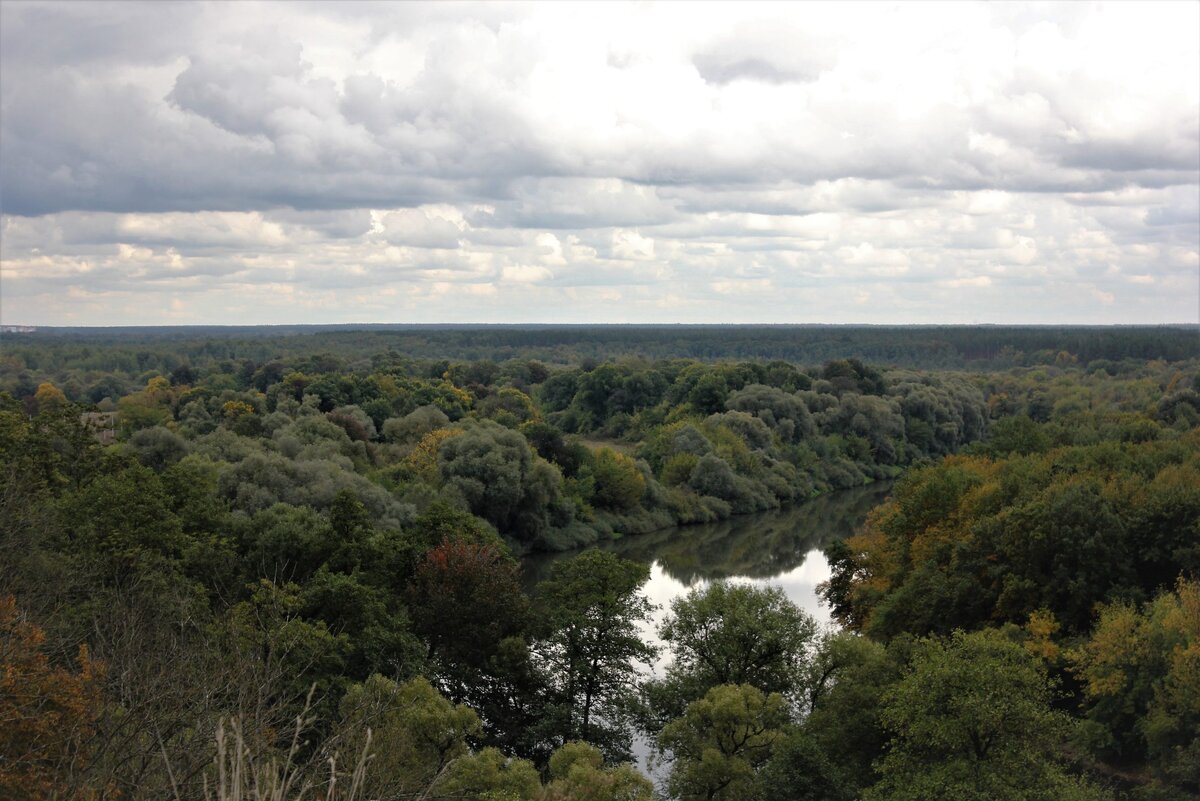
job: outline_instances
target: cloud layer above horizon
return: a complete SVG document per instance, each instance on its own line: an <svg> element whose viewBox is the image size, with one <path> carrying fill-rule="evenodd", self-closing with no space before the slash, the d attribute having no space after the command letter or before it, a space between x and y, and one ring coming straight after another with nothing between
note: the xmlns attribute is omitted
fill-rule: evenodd
<svg viewBox="0 0 1200 801"><path fill-rule="evenodd" d="M1195 323L1200 303L1200 4L720 4L46 3L4 2L0 12L0 322L50 325L392 322L548 322Z"/></svg>

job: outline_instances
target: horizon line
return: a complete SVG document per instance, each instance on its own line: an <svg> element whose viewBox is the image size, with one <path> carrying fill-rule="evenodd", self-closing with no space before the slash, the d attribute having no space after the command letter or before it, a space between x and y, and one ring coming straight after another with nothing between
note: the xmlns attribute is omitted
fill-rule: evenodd
<svg viewBox="0 0 1200 801"><path fill-rule="evenodd" d="M236 329L259 328L569 328L596 327L659 328L834 328L842 327L875 328L960 328L983 327L1010 328L1200 328L1200 321L1191 322L1119 323L1085 323L1063 322L1029 323L982 322L960 323L884 323L850 322L827 323L809 322L745 322L723 323L671 322L446 322L354 322L320 323L291 322L281 323L240 323L72 324L0 323L0 332L15 333L9 329L148 329L213 328Z"/></svg>

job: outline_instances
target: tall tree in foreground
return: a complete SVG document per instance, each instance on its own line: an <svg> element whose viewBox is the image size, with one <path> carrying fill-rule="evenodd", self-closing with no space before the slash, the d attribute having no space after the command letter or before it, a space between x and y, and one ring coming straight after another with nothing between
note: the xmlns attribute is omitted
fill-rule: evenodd
<svg viewBox="0 0 1200 801"><path fill-rule="evenodd" d="M881 764L881 781L864 794L866 801L1098 801L1109 797L1106 792L1066 772L1062 748L1069 733L1070 719L1051 708L1052 690L1039 659L995 629L968 634L957 632L947 639L928 639L917 643L910 671L886 694L883 721L894 737Z"/></svg>
<svg viewBox="0 0 1200 801"><path fill-rule="evenodd" d="M636 662L649 664L657 651L643 641L637 625L647 620L653 607L639 591L649 575L648 566L621 559L611 553L594 549L556 565L551 576L538 589L541 635L537 648L551 682L555 703L549 713L555 731L550 735L561 741L580 740L598 745L608 758L627 758L631 742L629 718L637 672Z"/></svg>
<svg viewBox="0 0 1200 801"><path fill-rule="evenodd" d="M528 756L546 757L550 745L526 736L541 711L542 682L540 674L531 663L527 635L529 617L528 600L520 585L520 566L495 543L448 539L426 553L418 563L407 594L415 632L426 642L432 679L453 702L470 704L481 716L487 743Z"/></svg>
<svg viewBox="0 0 1200 801"><path fill-rule="evenodd" d="M684 715L666 726L658 738L659 751L669 755L672 764L668 785L673 797L690 801L746 801L760 797L757 779L759 770L766 764L788 721L787 705L779 693L766 694L750 685L721 685L708 691L704 697L689 704Z"/></svg>
<svg viewBox="0 0 1200 801"><path fill-rule="evenodd" d="M480 733L479 717L468 707L454 704L439 694L427 680L418 677L402 685L375 674L362 684L353 686L341 700L339 734L343 754L357 755L367 748L372 755L365 773L364 788L370 798L426 797L451 763L469 753L467 739Z"/></svg>
<svg viewBox="0 0 1200 801"><path fill-rule="evenodd" d="M652 783L628 763L604 769L602 755L598 749L586 743L570 742L558 749L549 759L549 771L550 781L539 796L538 801L650 801L654 798Z"/></svg>
<svg viewBox="0 0 1200 801"><path fill-rule="evenodd" d="M794 694L803 686L805 665L816 630L815 620L788 599L781 589L752 587L718 581L704 589L695 589L672 603L671 611L659 629L659 636L671 646L674 658L663 679L647 684L647 695L659 725L682 714L689 701L703 697L708 690L722 684L748 684L766 693Z"/></svg>
<svg viewBox="0 0 1200 801"><path fill-rule="evenodd" d="M415 630L427 644L428 656L434 663L442 690L455 702L475 701L471 694L480 690L489 659L494 655L502 639L520 634L526 622L527 602L520 586L520 565L502 553L496 545L448 539L426 553L417 565L409 593L410 612Z"/></svg>

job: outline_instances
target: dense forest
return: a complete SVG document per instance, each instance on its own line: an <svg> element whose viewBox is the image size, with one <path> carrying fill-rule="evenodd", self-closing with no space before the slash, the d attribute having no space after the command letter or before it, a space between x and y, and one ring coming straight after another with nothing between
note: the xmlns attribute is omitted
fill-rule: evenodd
<svg viewBox="0 0 1200 801"><path fill-rule="evenodd" d="M1200 794L1200 346L1195 328L1112 329L679 327L370 329L50 331L4 336L0 375L0 795L16 799L305 798L635 801L659 794L678 799L1186 799ZM854 536L826 546L833 573L822 592L839 626L825 630L781 593L713 580L674 602L658 632L666 655L644 639L647 565L593 548L558 561L530 593L519 560L530 551L567 549L794 504L884 479L898 479L892 495ZM659 788L629 762L635 736L653 744Z"/></svg>
<svg viewBox="0 0 1200 801"><path fill-rule="evenodd" d="M1120 327L1056 326L602 325L359 325L355 326L215 326L72 328L40 328L33 332L4 336L5 348L15 359L5 368L45 374L73 369L122 373L131 378L151 369L165 375L182 365L200 366L226 359L265 362L322 353L352 362L387 352L425 361L537 359L557 366L625 358L727 360L779 360L813 365L834 359L857 358L875 364L923 368L959 368L994 369L1055 364L1064 351L1083 364L1099 361L1178 361L1195 357L1200 327L1193 325Z"/></svg>

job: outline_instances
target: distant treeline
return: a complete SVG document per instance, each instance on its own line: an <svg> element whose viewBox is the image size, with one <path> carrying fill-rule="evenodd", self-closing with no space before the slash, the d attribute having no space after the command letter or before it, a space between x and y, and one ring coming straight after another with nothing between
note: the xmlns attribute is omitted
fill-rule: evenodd
<svg viewBox="0 0 1200 801"><path fill-rule="evenodd" d="M249 360L260 362L329 353L350 361L388 352L414 359L490 360L537 359L562 366L634 356L653 359L682 358L705 360L780 360L814 365L835 359L855 358L875 364L925 368L999 369L1050 364L1190 359L1200 354L1200 327L1192 325L1141 327L1021 326L712 326L691 325L459 326L342 325L338 326L294 326L51 328L1 337L7 371L24 368L46 375L68 369L128 370L131 357L138 370L168 372L183 364L198 366L221 360Z"/></svg>

